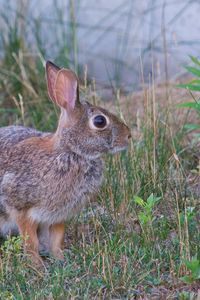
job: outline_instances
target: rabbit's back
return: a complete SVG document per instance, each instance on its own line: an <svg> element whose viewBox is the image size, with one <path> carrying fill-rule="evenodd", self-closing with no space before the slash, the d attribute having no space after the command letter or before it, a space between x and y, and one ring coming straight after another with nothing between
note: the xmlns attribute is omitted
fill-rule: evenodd
<svg viewBox="0 0 200 300"><path fill-rule="evenodd" d="M4 150L8 149L21 141L31 137L44 135L44 133L37 131L34 129L21 126L9 126L5 127L1 127L0 130L0 148L1 152Z"/></svg>
<svg viewBox="0 0 200 300"><path fill-rule="evenodd" d="M6 167L7 160L9 156L9 154L12 150L15 145L24 140L33 137L38 137L46 135L46 134L35 130L35 129L25 127L21 126L8 126L6 127L1 127L0 130L0 154L1 152L0 159L0 182L5 171Z"/></svg>

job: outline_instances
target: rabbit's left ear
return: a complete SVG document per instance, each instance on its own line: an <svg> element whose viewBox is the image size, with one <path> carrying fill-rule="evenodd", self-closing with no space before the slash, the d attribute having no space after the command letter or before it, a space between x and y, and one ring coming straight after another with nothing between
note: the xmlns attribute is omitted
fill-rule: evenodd
<svg viewBox="0 0 200 300"><path fill-rule="evenodd" d="M78 79L75 73L72 71L68 69L61 69L58 73L56 77L55 88L55 98L57 103L60 107L65 108L68 112L69 113L73 111L74 109L80 105L79 98Z"/></svg>
<svg viewBox="0 0 200 300"><path fill-rule="evenodd" d="M56 66L56 65L49 61L47 61L46 64L46 75L47 85L49 97L50 97L52 101L56 103L55 88L55 84L57 75L60 70L60 68Z"/></svg>

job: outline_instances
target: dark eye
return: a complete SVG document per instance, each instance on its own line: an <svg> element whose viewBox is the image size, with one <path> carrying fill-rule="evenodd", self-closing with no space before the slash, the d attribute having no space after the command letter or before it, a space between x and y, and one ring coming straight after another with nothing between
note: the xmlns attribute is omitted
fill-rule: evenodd
<svg viewBox="0 0 200 300"><path fill-rule="evenodd" d="M98 128L102 128L101 129L105 127L107 125L107 121L105 117L102 115L98 115L94 117L93 122L94 126Z"/></svg>

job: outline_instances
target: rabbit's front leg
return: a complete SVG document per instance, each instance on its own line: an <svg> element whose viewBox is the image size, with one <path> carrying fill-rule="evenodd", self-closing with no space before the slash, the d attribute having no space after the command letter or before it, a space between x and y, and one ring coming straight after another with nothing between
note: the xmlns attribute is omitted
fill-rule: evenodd
<svg viewBox="0 0 200 300"><path fill-rule="evenodd" d="M63 223L58 223L50 226L49 230L50 236L50 248L52 253L55 258L62 260L64 259L63 250L64 244L64 240L65 224Z"/></svg>
<svg viewBox="0 0 200 300"><path fill-rule="evenodd" d="M24 248L25 252L31 255L31 259L34 264L36 264L36 266L40 266L43 265L43 262L39 255L39 250L38 252L39 244L39 243L37 235L38 224L30 219L26 214L19 214L16 219L16 222L18 226L19 231L24 240Z"/></svg>

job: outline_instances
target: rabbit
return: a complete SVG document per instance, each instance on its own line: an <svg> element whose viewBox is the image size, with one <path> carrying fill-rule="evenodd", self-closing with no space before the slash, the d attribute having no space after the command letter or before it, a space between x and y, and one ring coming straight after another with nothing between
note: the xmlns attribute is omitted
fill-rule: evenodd
<svg viewBox="0 0 200 300"><path fill-rule="evenodd" d="M40 243L39 233L43 231L47 238L47 243L52 255L58 259L63 259L63 245L65 226L65 221L78 213L98 191L102 183L104 166L102 156L106 153L114 153L127 149L131 133L129 128L114 115L102 108L95 106L84 100L80 102L79 95L78 78L74 72L68 69L60 68L48 60L46 66L46 74L48 93L50 98L61 110L56 133L46 133L22 126L10 126L0 128L0 220L1 232L4 236L10 232L19 232L24 241L24 250L30 254L33 261L40 265L42 261L39 251Z"/></svg>

